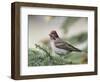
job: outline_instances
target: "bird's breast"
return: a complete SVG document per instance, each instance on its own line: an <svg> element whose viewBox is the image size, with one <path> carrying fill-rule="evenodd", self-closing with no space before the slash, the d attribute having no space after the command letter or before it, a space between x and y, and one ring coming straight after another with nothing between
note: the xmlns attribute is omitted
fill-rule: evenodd
<svg viewBox="0 0 100 82"><path fill-rule="evenodd" d="M69 51L59 48L56 47L54 41L51 41L51 45L52 51L53 51L58 54L65 54Z"/></svg>

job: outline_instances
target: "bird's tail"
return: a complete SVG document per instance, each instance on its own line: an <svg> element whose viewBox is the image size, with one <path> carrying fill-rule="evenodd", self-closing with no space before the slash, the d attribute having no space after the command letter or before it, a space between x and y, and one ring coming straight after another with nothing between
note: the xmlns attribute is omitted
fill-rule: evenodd
<svg viewBox="0 0 100 82"><path fill-rule="evenodd" d="M83 50L77 49L73 51L77 52L83 52Z"/></svg>
<svg viewBox="0 0 100 82"><path fill-rule="evenodd" d="M87 51L82 50L79 49L76 51L81 52L87 53Z"/></svg>
<svg viewBox="0 0 100 82"><path fill-rule="evenodd" d="M81 52L83 51L78 49L78 50L76 51Z"/></svg>

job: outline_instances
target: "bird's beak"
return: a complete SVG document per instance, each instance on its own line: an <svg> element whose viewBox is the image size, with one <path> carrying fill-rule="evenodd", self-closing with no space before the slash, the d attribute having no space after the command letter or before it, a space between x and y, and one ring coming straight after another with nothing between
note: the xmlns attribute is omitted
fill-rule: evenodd
<svg viewBox="0 0 100 82"><path fill-rule="evenodd" d="M51 36L51 34L48 35Z"/></svg>

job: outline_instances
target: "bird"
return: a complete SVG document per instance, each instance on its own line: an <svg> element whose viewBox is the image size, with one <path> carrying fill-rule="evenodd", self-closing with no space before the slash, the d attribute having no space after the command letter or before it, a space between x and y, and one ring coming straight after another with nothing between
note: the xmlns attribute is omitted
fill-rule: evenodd
<svg viewBox="0 0 100 82"><path fill-rule="evenodd" d="M60 38L58 34L55 30L52 30L49 35L50 37L50 42L52 51L56 53L57 54L66 54L70 52L74 52L72 51L77 52L81 52L83 51L77 48L65 41Z"/></svg>

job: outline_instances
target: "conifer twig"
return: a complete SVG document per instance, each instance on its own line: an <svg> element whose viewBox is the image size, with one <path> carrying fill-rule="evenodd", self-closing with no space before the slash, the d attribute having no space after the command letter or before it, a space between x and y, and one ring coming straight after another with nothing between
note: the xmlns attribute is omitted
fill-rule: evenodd
<svg viewBox="0 0 100 82"><path fill-rule="evenodd" d="M47 54L49 54L47 55L51 58L49 59L52 59L52 57L48 51L43 48L39 45L35 44L36 48L38 48L43 51Z"/></svg>

